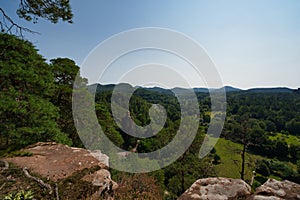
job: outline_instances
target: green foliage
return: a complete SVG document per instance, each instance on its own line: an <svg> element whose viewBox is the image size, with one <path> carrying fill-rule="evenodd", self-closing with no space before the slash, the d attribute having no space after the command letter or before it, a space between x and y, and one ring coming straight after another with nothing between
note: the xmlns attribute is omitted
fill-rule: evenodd
<svg viewBox="0 0 300 200"><path fill-rule="evenodd" d="M294 177L296 172L294 171L293 167L288 164L280 162L280 161L275 160L271 160L267 162L266 163L270 170L270 174L277 176L283 179L292 179L290 178Z"/></svg>
<svg viewBox="0 0 300 200"><path fill-rule="evenodd" d="M119 131L118 132L118 127L114 121L108 109L104 104L96 103L95 108L96 113L100 124L103 131L111 141L113 141L115 145L121 146L124 142L124 140L121 135Z"/></svg>
<svg viewBox="0 0 300 200"><path fill-rule="evenodd" d="M297 171L300 175L300 158L297 162Z"/></svg>
<svg viewBox="0 0 300 200"><path fill-rule="evenodd" d="M216 153L213 157L213 164L216 164L214 165L220 164L221 157L217 154Z"/></svg>
<svg viewBox="0 0 300 200"><path fill-rule="evenodd" d="M28 191L26 191L22 190L22 191L15 193L11 193L4 197L4 200L30 200L34 199L34 195L33 194L30 190Z"/></svg>
<svg viewBox="0 0 300 200"><path fill-rule="evenodd" d="M259 161L258 161L256 165L256 169L255 171L260 174L266 177L269 177L270 175L270 170L268 166L268 162L265 160L261 160Z"/></svg>
<svg viewBox="0 0 300 200"><path fill-rule="evenodd" d="M35 1L29 0L20 0L19 8L17 9L17 13L20 18L23 18L28 21L32 21L32 19L35 24L37 22L38 18L43 18L48 20L52 22L53 23L57 23L59 19L72 23L72 18L73 16L70 5L69 0L39 0Z"/></svg>
<svg viewBox="0 0 300 200"><path fill-rule="evenodd" d="M75 63L74 61L67 58L58 58L50 60L50 68L54 77L53 82L54 80L54 91L51 97L51 101L55 106L59 108L59 112L60 118L56 121L61 131L69 137L72 141L74 146L82 147L81 142L76 130L74 123L72 112L72 97L73 87L75 80L76 76L78 76L77 80L79 85L84 87L87 83L87 79L80 77L79 71L79 67ZM56 140L66 143L60 135L57 135Z"/></svg>
<svg viewBox="0 0 300 200"><path fill-rule="evenodd" d="M7 147L19 148L38 141L56 140L65 142L70 141L61 132L57 126L56 121L59 116L58 110L49 100L54 90L54 78L50 68L41 56L37 52L31 43L19 39L14 36L5 34L0 34L0 48L2 53L0 55L0 110L1 148L9 148Z"/></svg>
<svg viewBox="0 0 300 200"><path fill-rule="evenodd" d="M288 146L287 142L282 140L278 140L277 142L276 140L275 147L273 150L273 153L277 156L282 158L286 158L287 157L289 153L288 150Z"/></svg>
<svg viewBox="0 0 300 200"><path fill-rule="evenodd" d="M290 152L291 160L295 162L295 161L300 160L300 143L299 145L295 145L293 144L291 145L290 146L289 150Z"/></svg>
<svg viewBox="0 0 300 200"><path fill-rule="evenodd" d="M282 131L282 133L275 133L269 134L269 139L274 142L278 140L284 140L288 145L288 146L292 147L293 146L300 146L300 137L298 136L293 135L289 134L289 132Z"/></svg>
<svg viewBox="0 0 300 200"><path fill-rule="evenodd" d="M256 174L252 187L254 189L260 186L265 183L265 182L269 179L265 177L258 174L257 176Z"/></svg>
<svg viewBox="0 0 300 200"><path fill-rule="evenodd" d="M298 121L298 120L294 118L295 119L292 119L288 122L286 124L286 129L291 133L295 135L300 135L300 121Z"/></svg>

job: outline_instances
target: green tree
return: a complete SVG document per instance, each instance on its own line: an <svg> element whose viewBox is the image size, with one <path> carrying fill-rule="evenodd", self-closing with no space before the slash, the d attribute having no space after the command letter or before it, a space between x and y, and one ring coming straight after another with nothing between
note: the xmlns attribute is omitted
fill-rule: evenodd
<svg viewBox="0 0 300 200"><path fill-rule="evenodd" d="M66 133L69 138L73 140L73 145L78 146L82 146L80 139L78 136L76 129L74 125L74 122L72 114L72 98L73 86L77 73L79 73L79 68L72 59L64 58L58 58L50 60L50 67L52 72L54 76L55 89L53 95L51 99L52 103L59 108L60 116L57 122L62 132ZM82 85L86 85L88 80L79 76L78 83L80 80Z"/></svg>
<svg viewBox="0 0 300 200"><path fill-rule="evenodd" d="M0 126L1 132L0 139L2 148L12 147L17 148L39 141L44 141L53 140L66 143L70 142L65 135L62 134L57 126L56 121L59 116L58 109L48 100L53 93L54 86L53 77L50 68L30 42L24 41L8 34L0 34L0 47L1 51L0 56Z"/></svg>
<svg viewBox="0 0 300 200"><path fill-rule="evenodd" d="M256 165L256 169L255 171L260 174L266 177L269 177L270 175L270 169L269 169L267 160L262 160L258 161Z"/></svg>
<svg viewBox="0 0 300 200"><path fill-rule="evenodd" d="M297 171L300 175L300 158L297 162Z"/></svg>
<svg viewBox="0 0 300 200"><path fill-rule="evenodd" d="M268 120L266 120L265 123L266 127L265 128L266 131L271 132L276 132L277 131L276 126L272 121Z"/></svg>
<svg viewBox="0 0 300 200"><path fill-rule="evenodd" d="M279 157L282 158L286 159L289 153L289 150L287 142L284 140L279 140L277 141L276 141L274 149L274 154Z"/></svg>
<svg viewBox="0 0 300 200"><path fill-rule="evenodd" d="M95 107L95 111L102 129L103 131L111 141L118 146L121 146L124 142L124 140L121 135L119 131L118 132L118 127L115 122L107 108L107 107L102 104L98 103L96 103Z"/></svg>
<svg viewBox="0 0 300 200"><path fill-rule="evenodd" d="M300 135L300 122L295 119L294 119L290 120L290 121L286 123L286 128L291 134Z"/></svg>
<svg viewBox="0 0 300 200"><path fill-rule="evenodd" d="M300 145L291 144L289 150L292 162L293 161L295 161L300 160Z"/></svg>

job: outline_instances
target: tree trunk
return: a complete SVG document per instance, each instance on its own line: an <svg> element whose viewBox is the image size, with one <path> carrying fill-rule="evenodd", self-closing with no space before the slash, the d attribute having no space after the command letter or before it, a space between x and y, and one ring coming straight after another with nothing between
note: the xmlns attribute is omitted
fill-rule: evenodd
<svg viewBox="0 0 300 200"><path fill-rule="evenodd" d="M241 175L241 179L244 180L245 168L245 158L246 148L247 144L244 142L243 146L243 150L241 155L242 159L242 164Z"/></svg>
<svg viewBox="0 0 300 200"><path fill-rule="evenodd" d="M184 181L184 170L181 170L181 193L184 193L185 192Z"/></svg>

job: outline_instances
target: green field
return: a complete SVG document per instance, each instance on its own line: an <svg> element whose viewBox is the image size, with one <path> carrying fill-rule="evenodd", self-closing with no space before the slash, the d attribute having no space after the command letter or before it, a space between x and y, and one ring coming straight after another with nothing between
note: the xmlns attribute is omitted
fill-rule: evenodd
<svg viewBox="0 0 300 200"><path fill-rule="evenodd" d="M215 170L217 174L217 176L233 178L240 178L241 164L241 159L242 145L223 138L219 138L215 146L216 152L221 158L220 162L221 163L215 166ZM246 157L246 171L245 178L246 180L250 180L252 176L252 172L255 168L255 164L256 160L260 159L264 158L263 157L256 155L248 154L247 152Z"/></svg>
<svg viewBox="0 0 300 200"><path fill-rule="evenodd" d="M240 173L241 169L241 154L243 146L242 144L239 144L223 138L219 138L215 146L216 152L221 158L220 164L214 166L215 174L220 177L239 178L241 177ZM246 167L245 179L249 184L251 179L253 170L255 170L256 166L256 161L264 159L269 160L272 159L258 155L246 153ZM297 142L297 137L293 136L288 136L290 137L285 137L288 144ZM291 166L296 171L296 165L290 162L281 162ZM271 174L270 178L274 178L280 181L280 177L275 176Z"/></svg>

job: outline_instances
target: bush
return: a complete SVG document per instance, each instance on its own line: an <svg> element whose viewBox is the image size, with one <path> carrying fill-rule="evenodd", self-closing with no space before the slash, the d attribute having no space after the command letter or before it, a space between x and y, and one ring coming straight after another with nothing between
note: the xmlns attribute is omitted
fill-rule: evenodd
<svg viewBox="0 0 300 200"><path fill-rule="evenodd" d="M220 161L221 159L219 155L215 154L213 158L213 164L218 165L216 164L220 164Z"/></svg>
<svg viewBox="0 0 300 200"><path fill-rule="evenodd" d="M271 173L282 178L283 179L289 179L295 175L295 172L292 167L284 163L278 161L274 161L272 159L269 163L269 168Z"/></svg>
<svg viewBox="0 0 300 200"><path fill-rule="evenodd" d="M33 194L30 190L28 191L23 191L22 189L22 191L15 193L11 193L4 197L4 200L30 200L34 199L34 195Z"/></svg>
<svg viewBox="0 0 300 200"><path fill-rule="evenodd" d="M269 177L270 175L270 170L267 164L267 161L263 160L259 161L258 161L256 169L256 172L266 177Z"/></svg>

